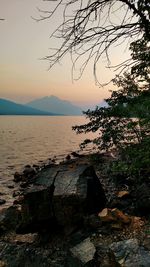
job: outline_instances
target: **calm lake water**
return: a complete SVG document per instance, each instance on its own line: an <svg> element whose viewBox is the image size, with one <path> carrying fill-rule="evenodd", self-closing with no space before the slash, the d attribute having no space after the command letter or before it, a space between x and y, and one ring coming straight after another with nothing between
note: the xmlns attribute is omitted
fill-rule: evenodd
<svg viewBox="0 0 150 267"><path fill-rule="evenodd" d="M53 158L55 156L60 159L64 158L68 154L73 151L79 150L79 143L84 139L89 137L89 135L81 134L83 135L77 135L72 129L72 125L79 125L85 123L86 119L82 116L16 116L0 116L0 180L3 184L9 176L10 178L14 172L21 170L22 167L28 164L37 164L41 161L49 158Z"/></svg>

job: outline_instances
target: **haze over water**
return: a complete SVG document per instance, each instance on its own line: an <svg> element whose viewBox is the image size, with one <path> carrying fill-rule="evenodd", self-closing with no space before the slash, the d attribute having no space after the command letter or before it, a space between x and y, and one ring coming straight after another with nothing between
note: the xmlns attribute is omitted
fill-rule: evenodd
<svg viewBox="0 0 150 267"><path fill-rule="evenodd" d="M72 125L79 125L86 122L84 116L0 116L0 145L1 149L0 166L0 179L5 183L5 179L12 176L15 171L20 170L24 166L28 164L37 164L41 161L50 158L54 158L54 156L61 159L73 151L79 150L79 145L82 140L89 137L89 135L81 134L83 135L77 135L72 129Z"/></svg>

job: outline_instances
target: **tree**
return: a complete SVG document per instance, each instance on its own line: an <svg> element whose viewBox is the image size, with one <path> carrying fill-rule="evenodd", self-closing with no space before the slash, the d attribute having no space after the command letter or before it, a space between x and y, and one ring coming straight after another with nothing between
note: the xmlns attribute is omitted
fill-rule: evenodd
<svg viewBox="0 0 150 267"><path fill-rule="evenodd" d="M86 140L80 145L83 147L91 142L97 146L101 150L108 150L115 149L119 156L119 160L115 162L113 166L115 170L123 171L128 176L132 176L137 179L142 180L144 173L148 178L150 175L150 49L149 44L144 38L131 44L132 57L136 62L129 73L125 73L121 76L117 76L114 81L118 88L118 91L112 92L111 97L106 100L108 107L98 107L93 111L89 110L84 113L89 120L88 124L72 127L78 133L97 132L99 133L95 139L91 140Z"/></svg>
<svg viewBox="0 0 150 267"><path fill-rule="evenodd" d="M122 148L127 145L134 143L140 143L144 137L149 134L150 110L150 84L139 87L137 83L131 74L126 73L122 76L119 76L114 79L114 83L119 87L118 91L113 91L110 97L105 102L109 105L105 107L98 107L94 110L89 110L84 113L89 120L90 121L86 124L78 126L74 126L73 128L77 133L98 132L99 134L95 139L86 141L81 145L84 146L88 142L92 142L97 145L100 150L110 150L113 148L118 149Z"/></svg>
<svg viewBox="0 0 150 267"><path fill-rule="evenodd" d="M122 42L128 38L130 43L135 39L145 36L145 39L150 40L150 5L149 0L90 0L86 1L82 0L70 0L66 1L62 0L57 1L55 0L46 0L55 3L55 8L51 11L44 11L40 10L41 14L40 20L51 18L57 11L63 7L63 22L57 27L52 35L52 37L60 39L60 47L53 52L49 56L45 57L50 63L50 68L58 62L70 51L73 62L72 69L74 71L76 64L81 61L79 79L90 60L93 58L94 62L93 68L95 77L97 81L96 69L97 71L97 65L102 55L105 54L109 62L109 51L112 46ZM130 66L130 61L126 61L119 66L123 68Z"/></svg>
<svg viewBox="0 0 150 267"><path fill-rule="evenodd" d="M132 175L140 177L144 169L150 175L149 165L150 167L150 70L150 4L149 0L90 0L86 1L82 0L70 0L66 2L62 0L57 1L53 0L48 1L57 3L53 11L43 13L41 19L47 19L54 15L58 8L63 7L63 21L51 36L57 38L61 41L60 47L53 53L45 58L50 61L50 68L58 62L65 56L67 52L70 52L72 57L74 70L77 62L81 60L80 72L79 79L92 57L94 61L94 75L97 80L96 70L98 62L104 53L109 63L109 53L112 46L117 45L128 39L130 44L131 59L121 63L118 67L122 71L127 70L122 76L118 75L113 81L118 87L118 91L113 91L110 98L106 99L108 106L103 108L98 107L93 111L89 110L84 113L90 121L86 124L72 127L78 133L99 132L99 134L94 140L87 140L81 145L83 146L92 141L101 150L108 150L115 148L119 155L118 167ZM114 18L116 15L119 19Z"/></svg>

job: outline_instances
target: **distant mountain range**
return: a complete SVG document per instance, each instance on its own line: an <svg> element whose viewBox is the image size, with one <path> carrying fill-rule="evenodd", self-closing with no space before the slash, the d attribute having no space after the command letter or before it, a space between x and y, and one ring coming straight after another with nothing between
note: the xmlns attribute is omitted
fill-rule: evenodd
<svg viewBox="0 0 150 267"><path fill-rule="evenodd" d="M59 98L55 96L47 96L42 98L34 100L26 104L27 106L38 109L42 110L46 112L48 112L57 113L65 115L82 115L82 111L81 107L73 105L73 104L68 101L64 100L62 100Z"/></svg>
<svg viewBox="0 0 150 267"><path fill-rule="evenodd" d="M9 100L3 99L0 98L0 115L49 115L53 116L51 115L57 115L50 112L47 112L43 111L30 107L29 107L25 105L19 104Z"/></svg>
<svg viewBox="0 0 150 267"><path fill-rule="evenodd" d="M61 99L55 96L47 96L42 98L34 100L28 103L23 105L23 104L16 103L12 101L0 98L0 115L47 115L51 116L56 115L82 115L82 110L87 110L88 108L84 107L82 108L78 106L74 105L70 102L65 100L61 100ZM102 101L99 106L105 106L107 102ZM96 108L93 106L92 108L90 107L92 109Z"/></svg>

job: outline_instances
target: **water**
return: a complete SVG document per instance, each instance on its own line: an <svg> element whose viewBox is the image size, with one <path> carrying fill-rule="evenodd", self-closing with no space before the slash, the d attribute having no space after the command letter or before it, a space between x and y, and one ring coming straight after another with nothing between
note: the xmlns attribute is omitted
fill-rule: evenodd
<svg viewBox="0 0 150 267"><path fill-rule="evenodd" d="M68 154L73 151L79 150L79 143L88 135L76 135L72 128L73 125L85 123L85 118L82 116L56 116L52 117L42 116L0 116L0 176L9 176L13 174L15 170L19 170L23 166L27 164L36 164L40 161L45 160L48 158L53 158L54 156L62 158Z"/></svg>
<svg viewBox="0 0 150 267"><path fill-rule="evenodd" d="M84 124L86 120L83 116L0 116L0 174L1 192L6 191L6 186L13 180L13 176L14 172L22 169L22 167L28 164L36 164L49 158L53 158L55 156L60 159L63 159L65 156L73 151L79 150L79 143L90 136L83 134L78 136L72 129L72 125L77 125Z"/></svg>

